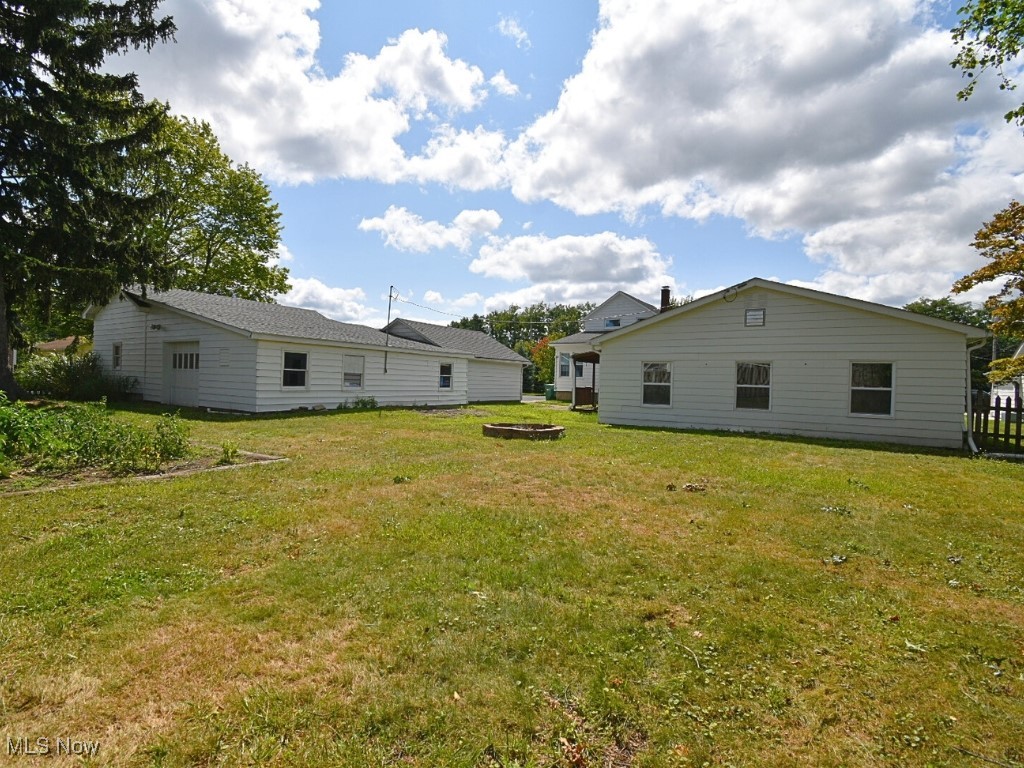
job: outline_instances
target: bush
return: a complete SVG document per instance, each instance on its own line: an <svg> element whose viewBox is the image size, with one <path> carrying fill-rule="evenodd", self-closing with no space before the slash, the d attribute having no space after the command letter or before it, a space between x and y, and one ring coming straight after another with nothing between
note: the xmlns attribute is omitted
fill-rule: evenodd
<svg viewBox="0 0 1024 768"><path fill-rule="evenodd" d="M92 404L72 404L41 408L31 408L21 403L12 403L0 392L0 470L8 474L14 465L30 466L45 471L63 471L86 468L105 468L118 473L157 471L165 461L188 456L188 427L173 415L163 415L152 430L114 420L103 401Z"/></svg>
<svg viewBox="0 0 1024 768"><path fill-rule="evenodd" d="M33 355L15 368L15 378L21 386L34 395L64 400L93 401L105 398L113 401L127 399L137 384L137 380L131 377L115 376L105 373L99 356L93 353L82 355L65 354L57 355Z"/></svg>

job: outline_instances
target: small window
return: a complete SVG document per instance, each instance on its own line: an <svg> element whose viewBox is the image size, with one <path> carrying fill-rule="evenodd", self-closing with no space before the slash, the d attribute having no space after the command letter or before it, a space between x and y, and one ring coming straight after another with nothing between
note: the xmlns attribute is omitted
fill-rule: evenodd
<svg viewBox="0 0 1024 768"><path fill-rule="evenodd" d="M452 389L452 364L448 363L441 363L439 371L439 389Z"/></svg>
<svg viewBox="0 0 1024 768"><path fill-rule="evenodd" d="M604 328L619 328L621 325L621 319L617 318L606 318L604 321Z"/></svg>
<svg viewBox="0 0 1024 768"><path fill-rule="evenodd" d="M879 415L891 415L893 403L893 365L889 363L853 363L851 367L851 389L850 412L854 414Z"/></svg>
<svg viewBox="0 0 1024 768"><path fill-rule="evenodd" d="M230 348L219 348L219 367L230 367L231 363Z"/></svg>
<svg viewBox="0 0 1024 768"><path fill-rule="evenodd" d="M345 355L343 361L343 387L346 389L361 389L363 386L364 360L364 356Z"/></svg>
<svg viewBox="0 0 1024 768"><path fill-rule="evenodd" d="M307 379L307 371L308 357L306 353L284 352L284 359L282 385L285 387L305 387Z"/></svg>
<svg viewBox="0 0 1024 768"><path fill-rule="evenodd" d="M764 308L745 309L744 322L745 326L750 327L757 327L765 325L766 311Z"/></svg>
<svg viewBox="0 0 1024 768"><path fill-rule="evenodd" d="M193 370L199 368L199 353L172 353L172 369L177 370Z"/></svg>
<svg viewBox="0 0 1024 768"><path fill-rule="evenodd" d="M121 370L122 366L122 343L114 343L112 347L112 370Z"/></svg>
<svg viewBox="0 0 1024 768"><path fill-rule="evenodd" d="M646 405L671 405L671 371L668 363L660 362L642 363L642 402Z"/></svg>
<svg viewBox="0 0 1024 768"><path fill-rule="evenodd" d="M771 363L737 363L736 408L748 409L769 410L770 402Z"/></svg>
<svg viewBox="0 0 1024 768"><path fill-rule="evenodd" d="M559 377L566 378L570 376L570 355L567 353L559 353Z"/></svg>
<svg viewBox="0 0 1024 768"><path fill-rule="evenodd" d="M575 374L576 378L582 378L584 374L584 363L575 363Z"/></svg>

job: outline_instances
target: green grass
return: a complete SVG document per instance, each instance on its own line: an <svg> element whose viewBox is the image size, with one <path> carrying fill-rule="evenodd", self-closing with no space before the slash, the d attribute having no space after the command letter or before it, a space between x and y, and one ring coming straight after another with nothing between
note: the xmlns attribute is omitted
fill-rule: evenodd
<svg viewBox="0 0 1024 768"><path fill-rule="evenodd" d="M1023 466L936 452L764 437L614 428L549 404L469 409L458 415L392 410L259 417L185 416L198 443L287 456L291 461L144 483L125 482L0 499L0 737L64 736L101 742L97 765L337 765L572 766L777 765L916 766L1024 764L1024 537ZM484 421L552 421L568 428L559 442L500 441L481 437ZM136 407L122 416L150 424L156 411Z"/></svg>

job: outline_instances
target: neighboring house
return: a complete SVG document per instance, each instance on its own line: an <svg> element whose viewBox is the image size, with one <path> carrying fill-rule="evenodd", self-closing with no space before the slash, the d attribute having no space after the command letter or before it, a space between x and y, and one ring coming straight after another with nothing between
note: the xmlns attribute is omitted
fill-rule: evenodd
<svg viewBox="0 0 1024 768"><path fill-rule="evenodd" d="M969 348L985 342L985 330L867 302L755 278L598 337L593 344L599 354L602 373L600 421L610 424L797 434L812 437L883 441L959 449L963 442L965 402L969 386Z"/></svg>
<svg viewBox="0 0 1024 768"><path fill-rule="evenodd" d="M506 348L496 349L485 341L486 335L469 331L455 339L443 333L446 329L416 323L421 338L413 339L360 325L336 322L312 310L182 290L173 290L141 296L140 292L122 291L103 307L91 307L86 313L94 322L94 349L110 372L138 380L138 390L147 401L250 412L266 412L318 406L330 408L372 397L380 405L457 405L469 402L471 392L498 393L517 400L524 358L514 366ZM442 343L427 340L423 328L436 328ZM496 382L498 375L487 363L497 363L508 381Z"/></svg>
<svg viewBox="0 0 1024 768"><path fill-rule="evenodd" d="M74 335L63 338L44 342L38 342L32 345L32 349L34 353L43 355L54 354L62 354L67 352L78 340L77 336Z"/></svg>
<svg viewBox="0 0 1024 768"><path fill-rule="evenodd" d="M1008 398L1020 399L1024 394L1024 376L999 384L994 386L993 385L991 393L991 404L994 405L997 397L1000 398L1000 403L1005 404ZM1013 357L1018 358L1024 357L1024 343L1016 351Z"/></svg>
<svg viewBox="0 0 1024 768"><path fill-rule="evenodd" d="M552 344L555 354L555 366L554 379L556 399L569 402L576 406L596 405L600 382L592 344L603 334L631 325L641 319L653 316L659 312L658 308L620 290L582 318L582 332L556 340ZM662 288L662 304L668 306L668 288Z"/></svg>

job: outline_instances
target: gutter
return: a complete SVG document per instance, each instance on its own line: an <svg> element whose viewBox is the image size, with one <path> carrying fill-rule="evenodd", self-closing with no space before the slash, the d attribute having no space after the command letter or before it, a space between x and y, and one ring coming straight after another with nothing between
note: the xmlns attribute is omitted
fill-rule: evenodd
<svg viewBox="0 0 1024 768"><path fill-rule="evenodd" d="M979 454L980 450L975 443L973 439L973 405L971 373L971 352L976 349L987 343L987 338L979 341L973 345L969 344L966 347L966 386L968 423L966 432L968 445L973 455Z"/></svg>

